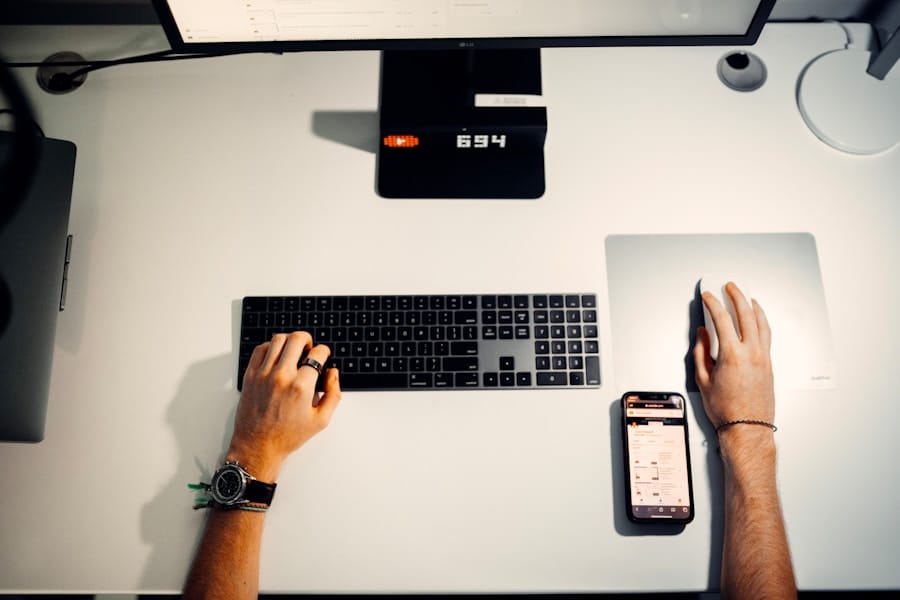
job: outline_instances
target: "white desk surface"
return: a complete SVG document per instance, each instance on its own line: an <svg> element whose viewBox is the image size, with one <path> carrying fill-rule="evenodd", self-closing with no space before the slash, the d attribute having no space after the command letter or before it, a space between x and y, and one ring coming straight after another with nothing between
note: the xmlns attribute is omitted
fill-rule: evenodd
<svg viewBox="0 0 900 600"><path fill-rule="evenodd" d="M374 112L377 108L378 53L370 52L248 56L113 68L91 74L82 90L54 97L37 90L31 69L21 72L47 134L77 143L78 159L70 228L75 237L67 310L60 315L46 441L38 445L0 445L0 588L4 591L173 591L182 584L204 521L185 486L213 467L225 449L236 403L235 372L240 297L255 294L593 291L607 298L604 238L613 233L809 231L816 236L836 349L838 386L835 390L781 395L777 410L781 494L800 588L900 588L900 538L896 368L899 356L900 149L862 159L827 148L804 126L794 102L796 77L811 58L843 44L843 32L833 24L768 25L754 51L768 64L769 80L761 90L744 95L724 88L714 70L725 47L544 50L543 73L550 125L546 148L548 191L539 201L386 200L374 193ZM722 481L696 419L691 425L697 519L678 536L641 536L622 522L616 427L609 415L618 395L608 307L601 301L603 387L599 390L375 393L347 393L330 427L287 461L263 539L261 585L268 591L582 591L717 589L721 522L710 496ZM160 30L150 27L18 27L0 29L0 50L11 60L40 60L54 51L75 50L97 60L166 48Z"/></svg>

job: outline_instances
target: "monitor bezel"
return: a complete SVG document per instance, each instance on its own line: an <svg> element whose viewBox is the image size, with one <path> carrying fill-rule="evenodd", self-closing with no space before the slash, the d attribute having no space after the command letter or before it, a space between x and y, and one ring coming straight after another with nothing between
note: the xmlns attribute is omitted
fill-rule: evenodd
<svg viewBox="0 0 900 600"><path fill-rule="evenodd" d="M182 38L167 0L152 0L161 24L173 51L184 54L209 53L225 54L259 52L272 53L320 51L387 50L512 49L572 47L663 46L706 46L751 45L755 44L777 0L760 0L759 5L744 34L724 35L644 36L529 37L491 38L424 38L355 40L287 41L213 42L188 43Z"/></svg>

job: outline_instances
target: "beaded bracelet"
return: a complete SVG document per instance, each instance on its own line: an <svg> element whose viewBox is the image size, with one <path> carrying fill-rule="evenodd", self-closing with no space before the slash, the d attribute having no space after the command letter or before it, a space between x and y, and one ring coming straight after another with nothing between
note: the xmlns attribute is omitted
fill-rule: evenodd
<svg viewBox="0 0 900 600"><path fill-rule="evenodd" d="M742 419L738 420L730 421L721 424L715 429L717 436L724 429L731 426L739 424L744 424L759 425L769 427L773 432L777 432L777 428L774 424L761 420Z"/></svg>

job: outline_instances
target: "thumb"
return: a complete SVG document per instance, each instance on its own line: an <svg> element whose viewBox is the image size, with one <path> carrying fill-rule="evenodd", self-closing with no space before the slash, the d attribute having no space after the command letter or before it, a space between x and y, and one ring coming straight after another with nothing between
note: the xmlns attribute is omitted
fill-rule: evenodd
<svg viewBox="0 0 900 600"><path fill-rule="evenodd" d="M328 425L335 410L340 402L342 394L340 385L338 368L330 368L327 370L323 389L323 393L316 407L319 416L322 421L323 427Z"/></svg>
<svg viewBox="0 0 900 600"><path fill-rule="evenodd" d="M697 330L697 338L693 349L693 353L695 365L695 381L702 390L709 386L714 365L711 357L710 350L711 341L708 330L701 325Z"/></svg>

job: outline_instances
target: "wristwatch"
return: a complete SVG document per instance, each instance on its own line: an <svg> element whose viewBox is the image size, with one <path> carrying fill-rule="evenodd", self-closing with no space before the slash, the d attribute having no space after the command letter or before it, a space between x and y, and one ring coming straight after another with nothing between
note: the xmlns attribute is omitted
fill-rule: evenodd
<svg viewBox="0 0 900 600"><path fill-rule="evenodd" d="M276 484L261 482L248 473L238 462L227 461L215 472L210 485L210 494L215 505L223 507L238 507L250 504L270 506L275 492Z"/></svg>

